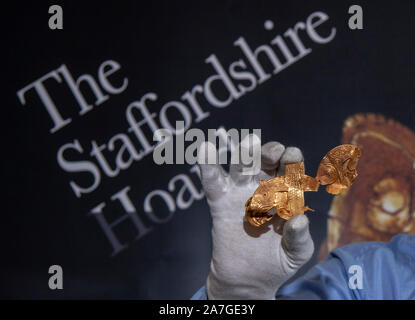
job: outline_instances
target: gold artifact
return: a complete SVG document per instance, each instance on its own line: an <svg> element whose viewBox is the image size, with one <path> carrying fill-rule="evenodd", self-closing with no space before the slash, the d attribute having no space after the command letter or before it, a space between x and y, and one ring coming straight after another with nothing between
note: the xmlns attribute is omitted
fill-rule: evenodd
<svg viewBox="0 0 415 320"><path fill-rule="evenodd" d="M328 152L321 162L318 169L316 178L322 186L327 184L326 191L331 194L338 194L342 191L350 187L357 176L356 168L358 160L361 154L360 150L357 146L349 144L345 144L336 147Z"/></svg>
<svg viewBox="0 0 415 320"><path fill-rule="evenodd" d="M349 243L363 241L389 241L394 235L402 233L415 234L415 132L396 121L377 114L356 114L346 119L343 128L342 142L356 145L364 151L357 167L360 177L347 191L338 195L333 199L329 213L327 236L326 240L320 249L319 259L323 261L331 250Z"/></svg>
<svg viewBox="0 0 415 320"><path fill-rule="evenodd" d="M267 181L261 180L259 185L251 198L249 198L245 205L245 217L250 224L259 227L274 217L269 212L272 208L276 208L276 213L282 218L286 220L290 219L294 215L302 214L308 210L315 211L305 205L304 196L304 191L318 191L319 185L327 185L327 192L336 194L349 187L353 182L357 175L356 170L357 161L360 156L360 149L353 145L340 145L328 152L320 163L316 179L305 174L304 162L286 164L284 176L278 176Z"/></svg>

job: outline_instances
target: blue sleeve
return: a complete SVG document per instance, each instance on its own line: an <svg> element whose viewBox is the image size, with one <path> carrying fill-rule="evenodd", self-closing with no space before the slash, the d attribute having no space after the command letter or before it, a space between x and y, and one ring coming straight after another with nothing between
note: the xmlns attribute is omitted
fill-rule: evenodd
<svg viewBox="0 0 415 320"><path fill-rule="evenodd" d="M191 300L208 300L205 286L202 286L191 298Z"/></svg>
<svg viewBox="0 0 415 320"><path fill-rule="evenodd" d="M354 298L350 291L348 289L346 272L341 260L335 256L330 256L326 262L317 265L312 268L303 276L297 279L291 283L282 287L278 292L276 298L279 299L294 299L317 300L326 299L349 300Z"/></svg>
<svg viewBox="0 0 415 320"><path fill-rule="evenodd" d="M350 244L332 251L326 262L317 265L310 269L305 275L282 287L278 292L276 298L281 299L369 299L373 300L388 299L415 299L415 235L397 235L389 242L365 242ZM204 286L191 298L200 300L207 299L206 290Z"/></svg>
<svg viewBox="0 0 415 320"><path fill-rule="evenodd" d="M277 294L277 299L349 299L370 300L415 299L415 235L397 235L389 242L367 242L355 243L338 248L331 252L326 262L317 265L312 268L303 276L282 288ZM361 277L361 285L357 286L356 277Z"/></svg>

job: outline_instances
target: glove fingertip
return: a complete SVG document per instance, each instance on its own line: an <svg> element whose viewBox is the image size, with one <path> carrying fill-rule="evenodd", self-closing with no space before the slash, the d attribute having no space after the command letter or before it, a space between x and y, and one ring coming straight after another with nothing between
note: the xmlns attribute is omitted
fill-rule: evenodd
<svg viewBox="0 0 415 320"><path fill-rule="evenodd" d="M283 154L285 150L285 146L277 142L273 141L269 142L262 146L261 153L261 162L262 160L261 168L264 170L269 170L276 169L278 165L282 155Z"/></svg>
<svg viewBox="0 0 415 320"><path fill-rule="evenodd" d="M294 247L301 246L302 243L309 241L311 241L311 237L309 231L309 220L305 215L301 214L295 216L286 222L284 226L283 233L283 239L285 243L288 247Z"/></svg>
<svg viewBox="0 0 415 320"><path fill-rule="evenodd" d="M295 233L300 232L308 227L309 223L309 219L304 214L300 214L293 217L289 220L287 221L285 226L286 226L287 229Z"/></svg>
<svg viewBox="0 0 415 320"><path fill-rule="evenodd" d="M304 160L303 155L300 149L296 147L287 147L282 157L282 162L287 163L292 163L299 162Z"/></svg>

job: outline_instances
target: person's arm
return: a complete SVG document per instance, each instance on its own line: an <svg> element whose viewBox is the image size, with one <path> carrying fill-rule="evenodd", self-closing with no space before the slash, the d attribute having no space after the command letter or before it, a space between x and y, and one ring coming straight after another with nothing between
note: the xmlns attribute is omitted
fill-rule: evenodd
<svg viewBox="0 0 415 320"><path fill-rule="evenodd" d="M285 285L277 292L276 299L281 300L346 300L361 299L361 296L358 291L354 291L349 287L347 270L342 259L335 254L330 254L328 260L314 266L304 275L295 280L289 284Z"/></svg>
<svg viewBox="0 0 415 320"><path fill-rule="evenodd" d="M229 175L224 174L223 170L219 164L200 164L201 178L212 217L212 232L213 248L210 272L206 284L206 288L202 288L192 298L203 299L274 299L276 291L313 255L314 247L308 228L308 218L304 215L297 215L286 222L276 216L273 222L259 228L252 227L244 218L244 204L257 188L260 179L271 179L277 172L282 175L286 163L298 162L303 160L300 150L296 148L286 148L275 141L262 146L261 172L256 176L246 176L242 174L243 165L231 165ZM278 298L293 299L415 299L415 268L411 267L415 265L415 237L403 236L389 243L356 243L332 251L329 261L314 267L305 275L278 291ZM363 289L349 287L350 271L351 266L360 266L363 271ZM209 154L217 154L213 145L208 143L199 152L199 164L201 158L207 159ZM248 149L246 138L240 147Z"/></svg>
<svg viewBox="0 0 415 320"><path fill-rule="evenodd" d="M335 299L340 300L360 299L361 295L354 292L349 287L344 265L342 259L338 256L334 254L331 254L326 262L315 265L303 276L289 284L284 286L277 292L276 297L277 300L320 300ZM208 298L205 285L203 286L192 296L191 300L207 300ZM346 246L345 248L339 250L344 252L340 255L343 256L349 254Z"/></svg>
<svg viewBox="0 0 415 320"><path fill-rule="evenodd" d="M284 286L277 292L276 299L286 300L291 299L295 300L334 299L341 300L345 299L370 300L415 299L415 235L398 235L388 242L368 242L354 243L333 250L328 257L327 261L316 265L303 275L294 281ZM191 299L208 299L204 285Z"/></svg>
<svg viewBox="0 0 415 320"><path fill-rule="evenodd" d="M303 161L301 150L292 147L286 148L275 141L264 145L261 150L261 172L257 175L244 175L244 164L231 164L229 174L225 174L222 167L218 164L205 164L212 156L217 157L216 150L213 144L207 143L200 150L198 155L201 174L201 180L210 209L212 220L212 236L213 248L210 272L206 284L206 294L209 299L275 299L275 294L278 288L296 272L313 254L314 246L310 235L308 226L309 222L305 215L298 215L286 221L276 216L272 222L258 228L251 225L244 219L245 203L252 195L261 179L270 179L278 173L284 173L285 164ZM253 147L248 142L258 143L258 138L248 136L241 144L241 148L246 150Z"/></svg>
<svg viewBox="0 0 415 320"><path fill-rule="evenodd" d="M303 276L281 288L277 295L277 299L344 299L377 300L415 299L415 235L397 235L388 242L368 242L354 243L336 249L331 252L327 261L313 267Z"/></svg>

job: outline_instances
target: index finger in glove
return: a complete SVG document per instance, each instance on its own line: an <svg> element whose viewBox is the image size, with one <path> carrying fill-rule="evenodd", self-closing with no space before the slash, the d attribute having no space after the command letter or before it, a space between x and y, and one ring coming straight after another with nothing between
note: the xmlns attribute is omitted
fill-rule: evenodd
<svg viewBox="0 0 415 320"><path fill-rule="evenodd" d="M275 141L271 141L263 145L261 149L261 170L257 177L257 181L263 180L267 180L274 177L277 169L279 165L281 156L284 152L285 148L281 143Z"/></svg>
<svg viewBox="0 0 415 320"><path fill-rule="evenodd" d="M287 147L284 152L282 156L281 155L280 164L278 170L277 175L280 176L285 174L285 165L289 163L293 163L300 162L304 160L302 153L300 149L295 147Z"/></svg>
<svg viewBox="0 0 415 320"><path fill-rule="evenodd" d="M285 223L283 230L283 234L281 244L287 258L288 266L293 269L298 268L311 258L314 250L314 245L309 230L309 220L304 214L300 214L293 217Z"/></svg>
<svg viewBox="0 0 415 320"><path fill-rule="evenodd" d="M240 150L240 154L239 163L230 165L229 172L230 179L237 185L244 185L249 182L253 180L254 176L260 171L260 162L261 140L256 134L250 134L245 136L239 146ZM244 161L250 161L250 163L244 163ZM245 158L251 158L249 159L243 159Z"/></svg>
<svg viewBox="0 0 415 320"><path fill-rule="evenodd" d="M225 177L223 174L223 170L219 163L217 151L215 146L210 142L203 142L200 147L198 153L198 164L200 169L201 177L201 182L205 192L206 197L212 200L216 199L223 194L223 189L225 185Z"/></svg>

